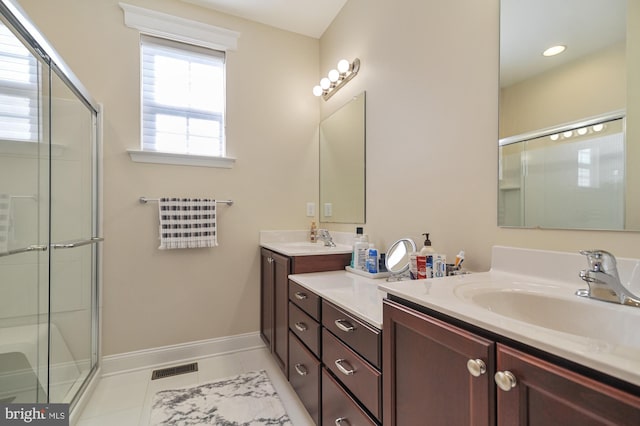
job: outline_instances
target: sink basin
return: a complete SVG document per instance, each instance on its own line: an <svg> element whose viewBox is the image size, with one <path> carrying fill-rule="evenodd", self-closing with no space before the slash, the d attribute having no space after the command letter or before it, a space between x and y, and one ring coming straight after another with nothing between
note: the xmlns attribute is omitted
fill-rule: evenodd
<svg viewBox="0 0 640 426"><path fill-rule="evenodd" d="M640 329L637 325L640 321L640 309L598 301L581 299L577 296L556 296L518 290L503 290L476 291L467 298L474 304L497 314L534 325L561 332L604 341L623 346L640 348Z"/></svg>
<svg viewBox="0 0 640 426"><path fill-rule="evenodd" d="M337 245L334 247L325 246L322 242L315 243L307 242L288 242L286 243L280 243L282 246L295 251L323 252L330 251L338 251L346 249L350 250L351 248L347 246Z"/></svg>

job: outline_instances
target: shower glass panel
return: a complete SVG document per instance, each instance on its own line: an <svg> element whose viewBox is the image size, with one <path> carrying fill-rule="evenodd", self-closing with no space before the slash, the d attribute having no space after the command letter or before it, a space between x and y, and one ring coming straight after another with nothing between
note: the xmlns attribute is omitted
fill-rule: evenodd
<svg viewBox="0 0 640 426"><path fill-rule="evenodd" d="M51 215L50 230L51 240L50 265L50 337L49 396L52 401L70 402L95 363L97 355L92 337L96 295L95 264L95 248L91 238L97 234L94 210L94 153L96 129L95 112L83 102L59 75L56 68L52 66L50 94L50 139L52 148L59 147L51 158Z"/></svg>
<svg viewBox="0 0 640 426"><path fill-rule="evenodd" d="M49 145L43 117L47 115L42 103L41 89L49 79L49 65L25 43L2 16L0 20L0 403L47 402L48 374L48 301L49 271L48 266L49 216L48 207Z"/></svg>
<svg viewBox="0 0 640 426"><path fill-rule="evenodd" d="M70 403L72 410L98 369L98 242L98 180L99 108L53 50L12 0L0 0L0 403Z"/></svg>

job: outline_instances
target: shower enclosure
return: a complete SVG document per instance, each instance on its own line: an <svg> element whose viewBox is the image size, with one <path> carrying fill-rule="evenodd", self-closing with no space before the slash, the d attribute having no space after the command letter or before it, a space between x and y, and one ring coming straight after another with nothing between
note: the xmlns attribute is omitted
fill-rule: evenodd
<svg viewBox="0 0 640 426"><path fill-rule="evenodd" d="M100 119L99 108L45 39L38 32L13 0L0 0L0 403L71 403L73 408L97 371L99 356L98 340L99 264L99 207L98 180Z"/></svg>

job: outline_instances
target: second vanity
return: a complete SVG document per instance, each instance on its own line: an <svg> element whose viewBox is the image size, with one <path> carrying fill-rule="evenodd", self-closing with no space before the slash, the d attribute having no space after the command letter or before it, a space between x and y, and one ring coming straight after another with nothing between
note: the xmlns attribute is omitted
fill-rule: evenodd
<svg viewBox="0 0 640 426"><path fill-rule="evenodd" d="M317 423L325 425L370 424L398 425L427 424L619 424L640 425L640 309L581 298L574 293L583 286L577 275L587 262L578 254L495 247L492 256L492 269L487 272L429 280L389 282L366 278L343 271L289 275L289 379ZM363 329L371 341L362 347L350 340L354 329ZM622 259L619 263L622 282L628 281L633 264Z"/></svg>

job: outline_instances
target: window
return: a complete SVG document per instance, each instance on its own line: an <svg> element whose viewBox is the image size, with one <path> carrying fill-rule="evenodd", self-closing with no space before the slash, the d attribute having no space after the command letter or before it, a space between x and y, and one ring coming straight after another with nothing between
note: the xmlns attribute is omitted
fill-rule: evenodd
<svg viewBox="0 0 640 426"><path fill-rule="evenodd" d="M224 81L224 52L160 38L141 35L142 77L142 151L156 151L168 153L201 155L221 157L225 156L224 129L225 88Z"/></svg>
<svg viewBox="0 0 640 426"><path fill-rule="evenodd" d="M38 142L39 129L39 107L38 84L39 76L37 60L13 33L4 24L0 23L0 139L8 140Z"/></svg>

